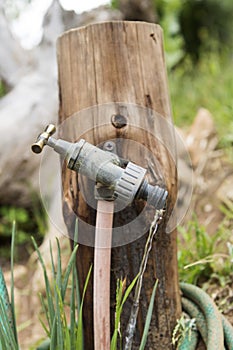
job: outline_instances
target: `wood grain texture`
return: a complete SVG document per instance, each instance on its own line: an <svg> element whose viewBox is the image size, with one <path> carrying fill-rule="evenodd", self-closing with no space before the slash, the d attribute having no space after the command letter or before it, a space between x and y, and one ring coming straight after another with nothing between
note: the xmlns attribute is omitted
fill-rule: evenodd
<svg viewBox="0 0 233 350"><path fill-rule="evenodd" d="M115 140L118 154L123 158L134 162L148 169L148 179L151 184L165 185L169 193L166 218L157 235L150 257L144 280L134 348L137 349L143 329L147 309L155 278L159 278L159 283L147 348L171 349L171 334L181 309L177 273L176 230L169 234L165 234L165 227L176 200L177 185L175 159L175 145L173 131L171 124L171 113L164 56L162 30L158 25L140 22L126 22L121 21L94 24L67 32L59 38L57 48L59 75L60 104L59 121L65 123L61 131L61 136L71 141L76 141L81 137L98 146L107 140ZM84 201L91 196L92 187L90 183L63 167L63 206L64 218L72 238L75 217L74 212L79 216L79 231L83 238L78 250L77 261L81 290L90 265L93 261L93 248L87 246L93 239L96 212L94 203ZM118 227L119 237L135 234L135 239L119 247L119 241L112 250L112 273L111 298L112 304L111 327L114 323L114 307L116 278L127 277L128 284L138 272L146 236L138 234L137 230L141 229L139 225L125 229L125 222L135 220L143 204L137 203L114 215L114 227ZM86 295L84 311L85 349L93 349L92 287L91 283ZM122 115L128 123L120 128L112 124L113 116ZM123 332L128 319L130 304L130 299L126 304L122 318L122 326ZM152 215L150 209L146 210L140 225L147 225ZM87 223L91 225L86 230Z"/></svg>

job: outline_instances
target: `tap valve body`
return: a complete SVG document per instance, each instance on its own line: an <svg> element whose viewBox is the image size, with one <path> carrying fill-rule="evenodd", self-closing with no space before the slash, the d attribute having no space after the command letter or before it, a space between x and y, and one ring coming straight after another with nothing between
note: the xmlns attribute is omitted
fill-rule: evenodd
<svg viewBox="0 0 233 350"><path fill-rule="evenodd" d="M165 207L167 195L168 194L166 190L158 186L149 185L145 177L147 170L131 162L127 163L126 168L121 168L121 163L117 155L108 151L105 151L89 143L82 139L75 143L71 143L60 139L55 139L51 136L56 130L52 124L48 125L43 133L39 135L37 141L32 146L32 151L39 154L42 150L45 144L51 147L66 160L68 168L88 177L90 179L107 187L112 191L113 197L116 201L118 203L125 206L133 202L134 199L141 199L146 200L148 204L152 205L157 209L162 209Z"/></svg>

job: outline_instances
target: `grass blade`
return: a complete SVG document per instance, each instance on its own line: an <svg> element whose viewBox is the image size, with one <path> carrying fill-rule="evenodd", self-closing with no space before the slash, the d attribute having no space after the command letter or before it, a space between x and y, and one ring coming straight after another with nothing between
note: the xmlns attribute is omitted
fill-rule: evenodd
<svg viewBox="0 0 233 350"><path fill-rule="evenodd" d="M49 324L49 320L48 311L46 307L45 303L43 299L43 297L41 293L39 293L39 297L41 302L42 309L45 315L47 322L48 326ZM49 336L49 332L50 333L48 328L47 326L45 330L47 335ZM44 325L46 324L43 321ZM43 327L43 324L42 325Z"/></svg>
<svg viewBox="0 0 233 350"><path fill-rule="evenodd" d="M70 348L71 350L75 350L76 329L76 323L75 300L75 270L76 266L73 263L72 270L72 278L71 287L70 306L70 339L71 343Z"/></svg>
<svg viewBox="0 0 233 350"><path fill-rule="evenodd" d="M68 282L72 267L74 263L75 257L76 259L76 254L78 247L78 245L76 245L73 250L67 266L66 270L61 287L61 293L63 300L67 288Z"/></svg>
<svg viewBox="0 0 233 350"><path fill-rule="evenodd" d="M61 251L60 244L58 238L56 238L57 248L57 267L56 280L56 284L55 289L59 288L60 292L62 289L62 270L61 255ZM64 300L64 296L63 294L62 300Z"/></svg>
<svg viewBox="0 0 233 350"><path fill-rule="evenodd" d="M16 323L15 309L14 292L14 251L15 243L16 227L16 223L14 220L12 228L11 248L11 304L12 318L13 328L15 339L17 345L18 347L18 341Z"/></svg>
<svg viewBox="0 0 233 350"><path fill-rule="evenodd" d="M139 273L133 280L128 287L125 292L123 297L123 282L120 280L117 281L116 301L115 321L115 326L113 335L111 341L111 350L116 350L117 348L117 336L120 331L120 319L123 307L123 306L132 290L136 283L139 276Z"/></svg>
<svg viewBox="0 0 233 350"><path fill-rule="evenodd" d="M0 322L4 340L7 345L9 345L5 348L8 349L17 350L18 348L15 338L11 320L9 319L7 305L4 299L0 295L0 310L1 318Z"/></svg>
<svg viewBox="0 0 233 350"><path fill-rule="evenodd" d="M71 350L75 350L75 343L77 334L77 329L76 310L76 304L78 308L79 311L80 303L80 298L78 281L77 276L76 260L71 259L73 263L72 264L72 279L71 286L70 307L70 348ZM77 251L78 241L78 219L76 219L75 224L74 238L73 245L73 250ZM64 277L63 284L65 279ZM76 253L75 256L76 258Z"/></svg>
<svg viewBox="0 0 233 350"><path fill-rule="evenodd" d="M46 339L35 349L38 350L48 350L52 349L50 347L50 339Z"/></svg>
<svg viewBox="0 0 233 350"><path fill-rule="evenodd" d="M36 242L34 238L32 236L32 241L35 249L37 253L40 263L42 267L44 276L46 291L46 296L48 303L48 318L50 331L51 333L54 326L54 324L55 312L54 307L52 294L50 286L46 269L43 258Z"/></svg>
<svg viewBox="0 0 233 350"><path fill-rule="evenodd" d="M115 319L115 325L113 335L111 340L111 344L110 349L112 350L116 350L117 348L117 338L119 329L120 315L120 308L122 300L123 292L123 287L124 281L118 279L117 281L116 294L116 300Z"/></svg>
<svg viewBox="0 0 233 350"><path fill-rule="evenodd" d="M75 280L76 296L76 301L78 310L80 309L81 299L80 294L79 281L78 277L78 273L76 265L75 266ZM78 219L76 219L75 226L74 240L74 244L73 249L78 245Z"/></svg>
<svg viewBox="0 0 233 350"><path fill-rule="evenodd" d="M51 241L49 242L50 252L50 257L52 269L52 271L54 282L56 279L56 273L54 261L53 256Z"/></svg>
<svg viewBox="0 0 233 350"><path fill-rule="evenodd" d="M76 345L77 349L82 349L83 347L83 332L82 315L83 305L86 291L90 277L92 269L92 266L91 266L88 272L88 274L85 282L83 291L82 300L80 306L78 317L78 323L77 338Z"/></svg>
<svg viewBox="0 0 233 350"><path fill-rule="evenodd" d="M65 348L66 349L70 349L70 346L65 346L66 334L66 333L68 329L65 312L64 311L64 302L62 299L61 292L59 286L56 284L55 288L56 292L55 299L56 297L56 315L57 335L57 344L61 349Z"/></svg>
<svg viewBox="0 0 233 350"><path fill-rule="evenodd" d="M51 342L50 343L50 349L53 350L51 349L56 349L57 345L57 330L56 323L56 319L54 316L52 327L50 333Z"/></svg>
<svg viewBox="0 0 233 350"><path fill-rule="evenodd" d="M57 249L57 265L56 278L54 282L54 287L55 307L55 315L57 331L56 330L57 340L57 347L59 344L59 346L62 350L64 346L63 330L62 317L62 311L63 299L61 296L62 281L61 252L60 245L58 240L56 237Z"/></svg>
<svg viewBox="0 0 233 350"><path fill-rule="evenodd" d="M3 349L7 349L6 339L6 335L5 337L4 331L2 327L0 327L0 348L1 350Z"/></svg>
<svg viewBox="0 0 233 350"><path fill-rule="evenodd" d="M155 297L158 284L158 278L155 283L153 288L151 297L149 307L147 313L144 329L139 350L144 350L144 349L146 345L148 333L151 321L154 304Z"/></svg>
<svg viewBox="0 0 233 350"><path fill-rule="evenodd" d="M121 306L123 307L124 304L132 290L138 279L139 275L138 273L136 276L130 284L126 290L124 294L124 296Z"/></svg>
<svg viewBox="0 0 233 350"><path fill-rule="evenodd" d="M8 291L6 285L5 279L1 267L0 270L0 296L2 300L5 310L6 313L9 320L10 325L11 324L12 329L13 331L12 313L12 311L10 303Z"/></svg>
<svg viewBox="0 0 233 350"><path fill-rule="evenodd" d="M43 329L44 329L44 330L48 337L50 337L50 335L47 327L46 326L44 321L40 318L39 319L41 324Z"/></svg>

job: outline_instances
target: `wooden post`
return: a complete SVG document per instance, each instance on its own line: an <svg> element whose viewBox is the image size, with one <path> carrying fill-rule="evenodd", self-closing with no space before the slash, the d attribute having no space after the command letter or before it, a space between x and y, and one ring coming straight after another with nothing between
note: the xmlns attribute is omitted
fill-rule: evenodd
<svg viewBox="0 0 233 350"><path fill-rule="evenodd" d="M159 283L148 342L148 348L159 349L172 349L171 340L173 329L181 311L177 269L176 230L169 234L165 233L165 226L176 199L176 167L171 155L174 151L175 146L172 131L166 125L166 120L171 121L171 114L164 57L162 30L158 25L140 22L125 22L121 21L94 24L67 32L58 39L59 86L60 92L60 123L70 120L65 130L67 140L74 141L81 137L98 146L107 140L115 139L118 153L122 158L130 160L148 169L150 182L164 182L169 193L167 212L164 225L161 225L152 249L144 279L134 347L138 350L151 293L155 278L159 278ZM114 227L120 226L119 235L123 232L124 236L135 234L135 238L127 244L119 243L112 249L111 282L111 328L114 324L114 307L116 278L127 278L127 284L137 275L146 237L137 233L137 229L143 229L134 224L133 231L123 224L138 217L140 202L114 215ZM79 234L85 231L83 242L93 234L96 212L90 203L86 204L83 193L91 187L89 183L63 167L63 208L64 216L71 238L73 234L74 222L73 212L77 213L79 220ZM86 295L84 310L85 349L93 349L93 314L92 303L93 292L91 282ZM93 261L93 248L84 244L79 244L77 262L81 291L89 268ZM123 337L130 311L130 298L125 306L121 322ZM150 209L146 210L144 221L148 228L147 218L151 219ZM154 118L157 112L160 116L159 121ZM86 223L90 224L90 233L86 227ZM136 105L148 108L139 110ZM158 140L161 136L165 146Z"/></svg>

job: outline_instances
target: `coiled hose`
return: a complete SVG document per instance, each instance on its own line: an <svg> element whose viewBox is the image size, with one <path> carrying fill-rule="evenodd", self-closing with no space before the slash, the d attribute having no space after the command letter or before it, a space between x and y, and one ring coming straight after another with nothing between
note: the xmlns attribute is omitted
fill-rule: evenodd
<svg viewBox="0 0 233 350"><path fill-rule="evenodd" d="M195 318L197 328L206 346L207 350L233 350L233 328L223 315L221 315L213 301L203 290L193 285L185 283L181 283L180 286L183 295L182 300L182 308L191 318ZM195 350L198 342L198 332L194 330L193 331L190 338L187 334L179 347L179 350Z"/></svg>
<svg viewBox="0 0 233 350"><path fill-rule="evenodd" d="M193 330L190 337L186 335L179 347L179 350L196 350L199 339L199 334L200 334L206 346L207 350L233 350L233 327L219 311L213 301L203 290L196 286L185 283L180 283L180 287L183 295L182 300L182 308L190 317L196 319L197 330ZM36 350L48 350L50 347L50 342L48 339L40 345Z"/></svg>

